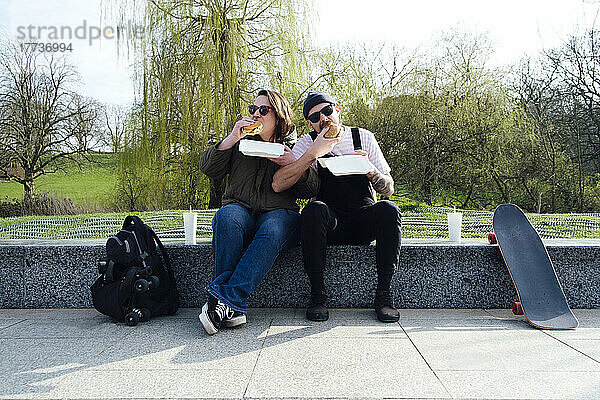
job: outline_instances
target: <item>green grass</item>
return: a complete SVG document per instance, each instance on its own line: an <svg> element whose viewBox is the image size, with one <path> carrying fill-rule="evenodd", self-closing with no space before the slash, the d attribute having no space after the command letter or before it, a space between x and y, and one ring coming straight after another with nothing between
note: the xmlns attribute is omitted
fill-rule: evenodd
<svg viewBox="0 0 600 400"><path fill-rule="evenodd" d="M117 181L116 164L116 158L112 155L95 155L91 157L95 162L82 164L81 170L77 165L70 165L63 171L59 171L53 174L44 175L35 180L35 193L40 194L50 194L60 198L67 197L78 205L96 207L107 206L110 202L110 195ZM23 199L23 186L15 181L6 182L2 181L0 185L0 202L15 199Z"/></svg>

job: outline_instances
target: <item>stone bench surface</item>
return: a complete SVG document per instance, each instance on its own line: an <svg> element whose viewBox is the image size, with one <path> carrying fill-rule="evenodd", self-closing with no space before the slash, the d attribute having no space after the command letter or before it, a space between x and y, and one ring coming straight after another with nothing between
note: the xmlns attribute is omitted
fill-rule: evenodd
<svg viewBox="0 0 600 400"><path fill-rule="evenodd" d="M401 308L509 308L517 295L497 246L480 239L468 239L459 244L449 244L447 240L423 239L403 240L399 266L392 283L392 290L397 306ZM97 277L97 260L105 254L105 239L98 240L0 241L0 308L86 308L92 306L89 288ZM329 246L327 252L327 265L325 276L331 307L352 308L370 308L372 304L376 284L375 247L371 246ZM560 240L544 240L571 308L600 308L600 240ZM301 249L297 247L281 255L258 288L249 298L249 307L304 307L308 300L309 289L307 277L303 270ZM205 287L212 276L213 264L210 244L185 245L179 241L164 241L174 266L176 279L180 290L182 307L201 307L206 298Z"/></svg>

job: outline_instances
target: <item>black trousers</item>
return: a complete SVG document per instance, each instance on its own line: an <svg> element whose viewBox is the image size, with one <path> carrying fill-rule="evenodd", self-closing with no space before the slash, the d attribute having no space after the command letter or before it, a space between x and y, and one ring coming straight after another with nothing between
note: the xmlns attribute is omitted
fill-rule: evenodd
<svg viewBox="0 0 600 400"><path fill-rule="evenodd" d="M399 209L392 201L382 200L372 205L349 211L336 211L323 202L319 201L310 202L301 212L301 237L304 266L310 282L312 296L326 300L326 293L323 280L323 273L326 263L326 244L367 244L376 239L376 259L378 278L377 291L389 291L391 279L397 268L401 243L401 217Z"/></svg>

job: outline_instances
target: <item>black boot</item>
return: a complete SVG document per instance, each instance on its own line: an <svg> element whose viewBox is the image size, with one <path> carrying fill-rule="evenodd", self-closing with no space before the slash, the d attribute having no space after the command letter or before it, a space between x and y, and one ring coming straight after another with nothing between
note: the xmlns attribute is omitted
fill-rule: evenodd
<svg viewBox="0 0 600 400"><path fill-rule="evenodd" d="M398 310L394 307L393 300L389 292L389 291L378 290L375 297L374 306L377 317L381 322L397 322L399 319L399 314Z"/></svg>
<svg viewBox="0 0 600 400"><path fill-rule="evenodd" d="M324 292L316 294L311 294L311 298L310 303L306 310L306 318L312 321L325 321L329 319L329 314L326 306L327 296Z"/></svg>

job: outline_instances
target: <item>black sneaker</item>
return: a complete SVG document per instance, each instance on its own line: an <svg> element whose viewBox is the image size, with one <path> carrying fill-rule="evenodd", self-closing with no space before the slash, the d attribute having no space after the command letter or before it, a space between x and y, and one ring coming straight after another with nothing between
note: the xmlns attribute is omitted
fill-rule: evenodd
<svg viewBox="0 0 600 400"><path fill-rule="evenodd" d="M324 292L316 295L312 293L310 303L306 310L306 318L312 321L320 322L328 320L329 316L328 310L325 304L327 300L327 296Z"/></svg>
<svg viewBox="0 0 600 400"><path fill-rule="evenodd" d="M226 328L231 328L239 326L246 323L247 322L246 315L245 313L234 311L232 317L230 318L226 318L221 321L221 325Z"/></svg>
<svg viewBox="0 0 600 400"><path fill-rule="evenodd" d="M387 323L392 322L399 322L399 314L398 310L394 307L392 298L388 291L377 291L374 305L375 311L379 320L379 321Z"/></svg>
<svg viewBox="0 0 600 400"><path fill-rule="evenodd" d="M211 335L216 334L221 327L222 321L227 318L231 318L234 312L231 308L221 302L210 296L208 302L204 304L202 311L199 317L201 323L206 332Z"/></svg>

